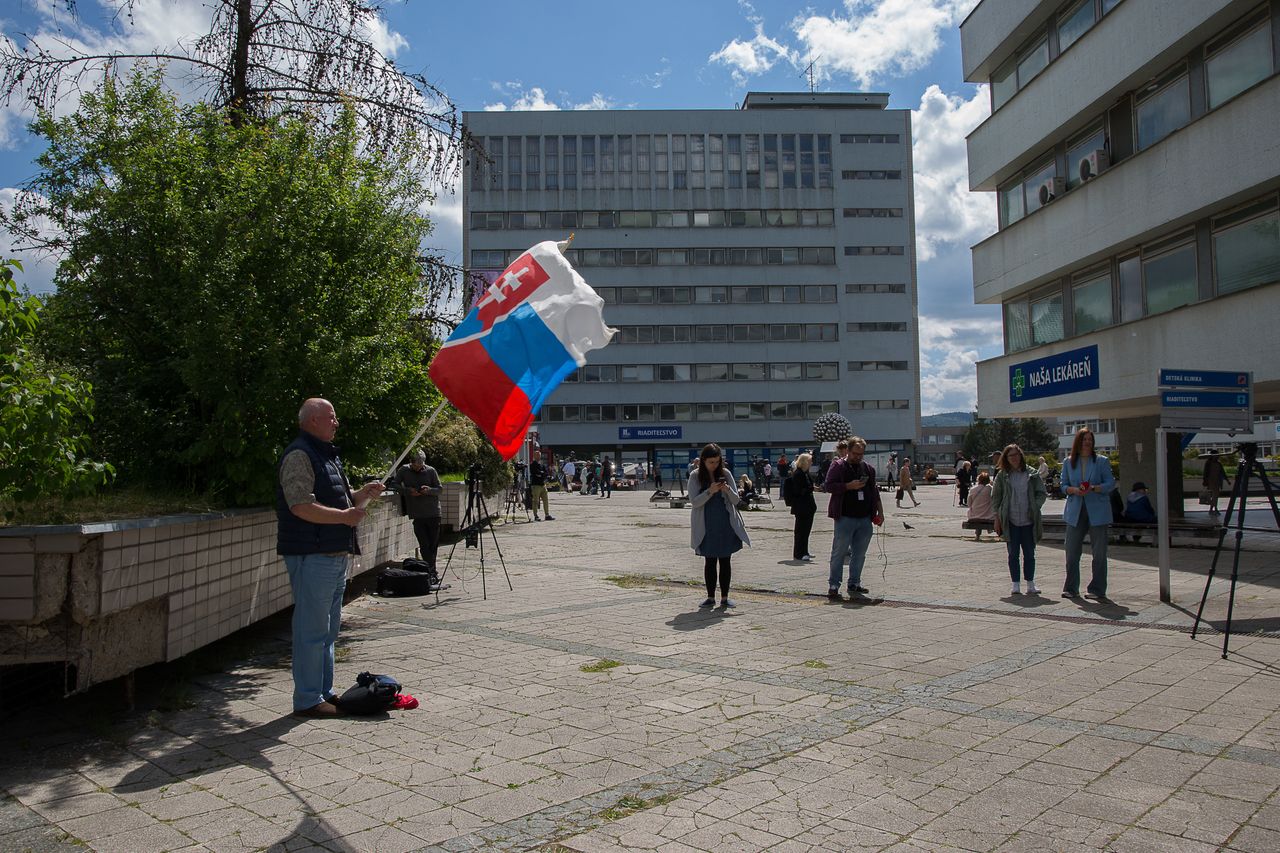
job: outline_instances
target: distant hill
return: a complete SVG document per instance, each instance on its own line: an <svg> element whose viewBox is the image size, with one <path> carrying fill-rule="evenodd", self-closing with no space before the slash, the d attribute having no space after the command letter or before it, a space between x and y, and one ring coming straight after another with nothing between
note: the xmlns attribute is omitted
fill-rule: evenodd
<svg viewBox="0 0 1280 853"><path fill-rule="evenodd" d="M921 425L927 427L960 426L967 427L971 425L973 417L971 412L947 412L921 416Z"/></svg>

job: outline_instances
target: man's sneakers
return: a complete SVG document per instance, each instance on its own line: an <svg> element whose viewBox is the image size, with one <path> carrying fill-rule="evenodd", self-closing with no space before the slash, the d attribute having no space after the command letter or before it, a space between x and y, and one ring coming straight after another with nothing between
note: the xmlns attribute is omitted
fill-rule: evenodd
<svg viewBox="0 0 1280 853"><path fill-rule="evenodd" d="M309 708L294 711L294 716L305 718L335 718L345 716L339 707L327 701L323 701Z"/></svg>
<svg viewBox="0 0 1280 853"><path fill-rule="evenodd" d="M812 555L805 554L795 559L805 562L813 562L814 559Z"/></svg>
<svg viewBox="0 0 1280 853"><path fill-rule="evenodd" d="M554 521L555 517L549 514L545 515L545 520L550 521Z"/></svg>
<svg viewBox="0 0 1280 853"><path fill-rule="evenodd" d="M535 514L533 519L536 523L542 521L542 518Z"/></svg>
<svg viewBox="0 0 1280 853"><path fill-rule="evenodd" d="M720 609L727 609L736 608L737 604L728 598L722 598L720 602Z"/></svg>
<svg viewBox="0 0 1280 853"><path fill-rule="evenodd" d="M1033 581L1028 581L1026 590L1027 594L1032 595L1039 595L1041 591L1035 584Z"/></svg>
<svg viewBox="0 0 1280 853"><path fill-rule="evenodd" d="M849 585L849 591L850 595L864 595L869 593L869 589L860 585Z"/></svg>
<svg viewBox="0 0 1280 853"><path fill-rule="evenodd" d="M1019 582L1013 582L1010 595L1022 595L1021 583Z"/></svg>
<svg viewBox="0 0 1280 853"><path fill-rule="evenodd" d="M827 595L828 599L834 601L842 601L843 599L838 588L829 588Z"/></svg>

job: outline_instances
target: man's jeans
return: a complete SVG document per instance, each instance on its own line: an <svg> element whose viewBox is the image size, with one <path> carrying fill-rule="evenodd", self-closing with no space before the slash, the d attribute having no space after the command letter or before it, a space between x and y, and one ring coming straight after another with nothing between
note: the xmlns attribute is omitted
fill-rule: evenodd
<svg viewBox="0 0 1280 853"><path fill-rule="evenodd" d="M413 519L413 527L416 538L419 544L420 558L432 568L436 568L437 551L440 538L440 527L441 519L438 515L434 517L420 518Z"/></svg>
<svg viewBox="0 0 1280 853"><path fill-rule="evenodd" d="M339 632L349 555L306 554L284 556L294 597L292 670L294 682L293 710L303 710L317 705L333 693L335 643Z"/></svg>
<svg viewBox="0 0 1280 853"><path fill-rule="evenodd" d="M873 525L870 517L859 518L848 516L842 516L835 520L835 526L829 574L829 588L836 589L840 587L843 575L843 565L845 558L849 556L849 586L859 586L867 550L873 536Z"/></svg>

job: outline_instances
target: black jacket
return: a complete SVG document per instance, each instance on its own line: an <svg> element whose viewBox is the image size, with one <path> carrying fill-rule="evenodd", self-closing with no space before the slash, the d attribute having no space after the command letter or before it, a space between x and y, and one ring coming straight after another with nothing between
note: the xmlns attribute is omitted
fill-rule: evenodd
<svg viewBox="0 0 1280 853"><path fill-rule="evenodd" d="M792 515L816 515L816 502L814 496L815 487L809 473L798 468L793 468L792 474L787 478L790 501L790 510Z"/></svg>

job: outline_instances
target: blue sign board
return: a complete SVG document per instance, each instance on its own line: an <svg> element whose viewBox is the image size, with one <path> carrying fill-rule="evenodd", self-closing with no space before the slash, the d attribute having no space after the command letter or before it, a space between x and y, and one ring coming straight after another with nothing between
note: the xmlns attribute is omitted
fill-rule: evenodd
<svg viewBox="0 0 1280 853"><path fill-rule="evenodd" d="M1250 385L1249 372L1161 369L1158 383L1161 387L1184 388L1236 388L1247 389Z"/></svg>
<svg viewBox="0 0 1280 853"><path fill-rule="evenodd" d="M1165 390L1161 392L1161 403L1163 407L1174 408L1230 409L1248 409L1250 405L1250 393L1246 391Z"/></svg>
<svg viewBox="0 0 1280 853"><path fill-rule="evenodd" d="M1093 345L1009 366L1009 399L1011 403L1099 389L1098 346Z"/></svg>
<svg viewBox="0 0 1280 853"><path fill-rule="evenodd" d="M682 426L629 426L618 428L618 440L680 440L682 436Z"/></svg>

